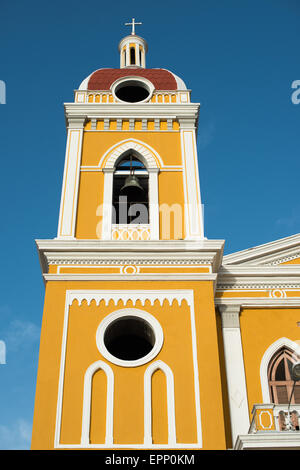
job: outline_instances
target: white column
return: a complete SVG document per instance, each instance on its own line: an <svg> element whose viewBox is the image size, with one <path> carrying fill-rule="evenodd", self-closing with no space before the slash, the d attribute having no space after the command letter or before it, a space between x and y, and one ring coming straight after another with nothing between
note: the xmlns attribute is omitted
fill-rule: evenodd
<svg viewBox="0 0 300 470"><path fill-rule="evenodd" d="M148 169L149 175L149 212L150 234L150 240L159 240L159 210L158 187L158 175L159 169Z"/></svg>
<svg viewBox="0 0 300 470"><path fill-rule="evenodd" d="M102 240L111 240L112 234L112 206L113 184L113 169L108 168L108 169L103 168L104 176L104 182L103 199L102 222Z"/></svg>
<svg viewBox="0 0 300 470"><path fill-rule="evenodd" d="M184 172L185 209L185 221L186 239L190 239L192 240L204 238L203 223L202 208L200 190L197 153L195 129L195 123L194 119L182 119L180 122L181 146Z"/></svg>
<svg viewBox="0 0 300 470"><path fill-rule="evenodd" d="M130 56L129 43L127 43L126 46L126 53L125 58L126 56L126 61L125 66L131 65L130 64Z"/></svg>
<svg viewBox="0 0 300 470"><path fill-rule="evenodd" d="M146 62L145 58L146 52L144 47L142 47L141 55L142 61L141 66L144 68L146 68Z"/></svg>
<svg viewBox="0 0 300 470"><path fill-rule="evenodd" d="M247 434L250 426L249 413L244 365L242 345L239 319L240 309L240 305L219 305L218 308L220 312L222 320L222 326L226 371L230 411L232 438L232 443L234 447L238 435Z"/></svg>
<svg viewBox="0 0 300 470"><path fill-rule="evenodd" d="M80 171L82 145L83 133L83 129L85 118L81 117L69 119L64 172L60 209L58 229L58 233L57 238L72 239L75 237L75 230L77 211L78 192Z"/></svg>
<svg viewBox="0 0 300 470"><path fill-rule="evenodd" d="M135 61L137 66L138 66L142 65L140 63L139 48L139 44L136 43L135 46L135 59L136 59Z"/></svg>
<svg viewBox="0 0 300 470"><path fill-rule="evenodd" d="M124 54L125 56L124 51L124 49L122 48L120 52L120 68L123 68L125 66L124 59Z"/></svg>

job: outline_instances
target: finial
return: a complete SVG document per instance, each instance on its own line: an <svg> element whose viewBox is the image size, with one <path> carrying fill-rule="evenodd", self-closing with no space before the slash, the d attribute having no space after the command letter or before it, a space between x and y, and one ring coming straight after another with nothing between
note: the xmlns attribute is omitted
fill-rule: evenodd
<svg viewBox="0 0 300 470"><path fill-rule="evenodd" d="M125 25L132 26L132 30L131 35L135 35L135 25L142 25L142 23L140 22L135 22L135 18L132 18L132 22L130 23L125 23Z"/></svg>

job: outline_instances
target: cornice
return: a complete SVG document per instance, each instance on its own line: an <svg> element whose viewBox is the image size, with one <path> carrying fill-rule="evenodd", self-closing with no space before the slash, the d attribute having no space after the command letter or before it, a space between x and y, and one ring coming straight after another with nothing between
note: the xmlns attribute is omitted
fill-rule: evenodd
<svg viewBox="0 0 300 470"><path fill-rule="evenodd" d="M281 239L265 244L254 247L224 256L223 261L224 266L249 265L247 266L277 265L283 262L300 257L300 234L295 234L295 235Z"/></svg>
<svg viewBox="0 0 300 470"><path fill-rule="evenodd" d="M282 431L276 432L270 432L257 432L253 434L239 435L234 446L234 450L257 449L263 449L267 450L272 448L273 450L285 448L290 449L299 448L300 444L299 433L290 431L286 432Z"/></svg>
<svg viewBox="0 0 300 470"><path fill-rule="evenodd" d="M213 272L218 272L222 259L224 240L214 240L186 241L182 240L166 241L121 241L81 240L68 240L54 239L52 240L36 240L42 271L43 273L47 273L49 264L120 264L138 264L142 265L157 264L174 264L181 265L191 264L206 265L210 266Z"/></svg>
<svg viewBox="0 0 300 470"><path fill-rule="evenodd" d="M226 267L222 266L219 272L217 290L252 289L300 289L300 267L296 265L291 265L287 266L281 267L267 266L238 266Z"/></svg>
<svg viewBox="0 0 300 470"><path fill-rule="evenodd" d="M155 273L133 275L131 274L86 274L82 273L76 274L71 273L67 274L51 274L47 273L43 275L45 281L179 281L216 281L217 274L199 273L201 274L179 273L169 273L159 274Z"/></svg>
<svg viewBox="0 0 300 470"><path fill-rule="evenodd" d="M215 298L215 303L218 309L222 306L238 306L238 308L300 308L300 298L275 298L266 298L258 297L254 298L240 297L233 297L231 298Z"/></svg>
<svg viewBox="0 0 300 470"><path fill-rule="evenodd" d="M96 118L101 119L108 118L113 119L122 118L124 119L132 117L137 119L150 118L169 118L181 120L183 122L186 120L194 125L198 118L200 103L171 103L167 104L153 103L138 103L134 104L116 103L65 103L64 106L66 120L68 124L74 117L78 118L91 119Z"/></svg>
<svg viewBox="0 0 300 470"><path fill-rule="evenodd" d="M223 250L224 244L224 240L209 240L205 239L201 240L150 240L133 242L135 241L115 241L95 239L68 239L56 238L54 239L37 239L36 243L39 249L49 249L49 251L75 250L82 251L94 251L94 250L118 252L131 251L144 252L155 251L159 252L164 251L168 252L197 251L212 251Z"/></svg>
<svg viewBox="0 0 300 470"><path fill-rule="evenodd" d="M79 253L72 254L50 253L44 252L44 253L49 265L111 265L137 265L141 266L154 265L175 265L179 266L190 265L210 266L214 260L214 256L190 257L190 253L185 256L155 256L151 255L145 256L137 256L133 254L131 257L117 256L113 257L103 254L100 258L99 254L88 253L83 255Z"/></svg>

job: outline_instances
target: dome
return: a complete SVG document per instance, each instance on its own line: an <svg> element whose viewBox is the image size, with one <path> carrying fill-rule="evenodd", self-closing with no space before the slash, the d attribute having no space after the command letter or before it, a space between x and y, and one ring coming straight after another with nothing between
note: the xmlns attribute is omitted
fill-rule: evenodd
<svg viewBox="0 0 300 470"><path fill-rule="evenodd" d="M150 81L156 90L186 90L186 86L182 80L173 73L166 69L149 69L137 67L132 67L128 68L122 68L118 69L110 68L103 68L95 71L82 81L79 87L79 90L109 90L115 81L123 77L141 77Z"/></svg>

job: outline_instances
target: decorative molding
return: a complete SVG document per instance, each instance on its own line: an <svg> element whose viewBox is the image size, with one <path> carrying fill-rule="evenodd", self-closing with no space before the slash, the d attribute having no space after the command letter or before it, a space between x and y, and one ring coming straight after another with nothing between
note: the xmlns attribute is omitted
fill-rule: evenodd
<svg viewBox="0 0 300 470"><path fill-rule="evenodd" d="M294 255L285 256L281 258L276 258L275 260L263 263L264 265L269 266L277 266L283 263L294 260L295 259L300 258L300 251L297 250Z"/></svg>
<svg viewBox="0 0 300 470"><path fill-rule="evenodd" d="M136 264L140 266L174 266L178 267L185 266L200 266L198 267L206 266L210 266L213 260L205 258L201 259L175 259L151 258L147 259L135 258L106 258L102 259L92 258L84 258L84 259L73 257L74 258L64 257L52 257L51 254L48 258L48 265L93 265L97 266L99 265L106 266Z"/></svg>
<svg viewBox="0 0 300 470"><path fill-rule="evenodd" d="M75 228L77 213L77 207L81 157L82 149L83 131L75 118L74 126L69 126L67 141L62 190L61 197L58 230L58 237L72 239L75 234Z"/></svg>
<svg viewBox="0 0 300 470"><path fill-rule="evenodd" d="M125 306L130 299L134 306L138 300L144 305L146 301L150 301L152 306L157 299L162 307L164 300L168 300L170 306L176 299L180 307L183 300L187 302L190 308L193 302L193 291L188 291L177 289L179 290L138 290L134 291L132 290L128 291L116 290L106 290L102 291L96 290L77 290L67 291L66 304L70 307L75 299L79 304L80 306L85 299L88 305L94 300L97 306L103 300L107 306L111 300L116 306L121 299Z"/></svg>
<svg viewBox="0 0 300 470"><path fill-rule="evenodd" d="M95 373L99 370L103 370L106 376L107 382L106 426L105 445L108 447L113 445L113 423L114 401L114 375L111 366L100 360L90 365L85 374L84 381L83 407L82 420L81 447L88 447L90 444L90 432L91 410L92 379Z"/></svg>
<svg viewBox="0 0 300 470"><path fill-rule="evenodd" d="M61 258L55 258L49 259L49 265L96 265L102 265L106 266L117 265L117 266L131 264L137 264L141 266L174 266L178 267L185 266L197 266L201 267L206 266L210 266L211 261L207 259L202 259L198 260L192 259L181 260L181 259L176 260L172 259L152 259L144 260L135 258L127 259L96 259L92 258L88 259L77 259L65 258L59 257Z"/></svg>
<svg viewBox="0 0 300 470"><path fill-rule="evenodd" d="M152 433L152 394L151 381L153 373L160 369L166 375L167 390L167 405L168 427L168 446L176 446L176 433L175 410L175 401L174 380L173 373L169 366L162 361L159 360L149 365L144 374L144 424L144 442L145 446L153 446Z"/></svg>
<svg viewBox="0 0 300 470"><path fill-rule="evenodd" d="M185 208L185 226L186 238L191 239L200 239L204 238L203 218L202 209L200 190L198 166L195 130L189 127L181 132L181 148L184 170L184 186Z"/></svg>
<svg viewBox="0 0 300 470"><path fill-rule="evenodd" d="M233 442L238 435L247 432L249 428L249 418L247 392L241 335L239 322L240 304L230 305L226 305L222 304L218 306L222 319L222 329L224 349L227 382L232 436Z"/></svg>
<svg viewBox="0 0 300 470"><path fill-rule="evenodd" d="M226 290L236 290L259 289L263 290L290 289L300 289L300 267L296 265L284 266L277 267L271 266L225 266L223 265L219 272L217 291Z"/></svg>
<svg viewBox="0 0 300 470"><path fill-rule="evenodd" d="M138 101L139 104L148 102L150 101L155 90L153 83L149 80L141 76L134 75L134 71L133 70L133 75L120 77L112 83L111 88L110 88L113 96L116 103L121 103L128 104L128 101L123 101L119 98L117 97L116 93L116 89L122 84L128 82L128 84L130 84L134 81L135 82L141 82L144 86L144 87L148 92L149 93L147 97L143 100L142 101Z"/></svg>
<svg viewBox="0 0 300 470"><path fill-rule="evenodd" d="M292 236L284 238L238 252L223 256L223 262L225 267L238 265L247 266L277 266L281 263L300 257L300 233Z"/></svg>
<svg viewBox="0 0 300 470"><path fill-rule="evenodd" d="M169 119L173 119L180 120L183 125L186 122L189 127L197 122L200 105L199 103L132 103L128 104L122 103L65 103L64 106L67 122L74 117L79 117L82 119L90 119L95 118L102 119L106 118L113 119L123 119L133 117L136 119L153 119L157 118L166 120Z"/></svg>
<svg viewBox="0 0 300 470"><path fill-rule="evenodd" d="M53 240L36 240L42 271L47 274L50 261L55 264L71 262L75 264L83 264L96 261L102 264L102 261L111 263L113 258L116 263L137 264L141 262L149 263L157 262L174 263L178 264L186 262L190 263L192 259L201 264L211 264L211 271L217 273L222 259L224 240L164 240L132 241L126 241L118 242L110 240L80 240L76 239L72 240L55 239Z"/></svg>
<svg viewBox="0 0 300 470"><path fill-rule="evenodd" d="M126 152L130 150L136 152L146 166L147 170L151 168L157 169L163 166L162 160L158 153L150 146L142 141L135 139L126 139L115 144L106 151L101 158L98 166L107 169L114 169L114 168L119 157Z"/></svg>
<svg viewBox="0 0 300 470"><path fill-rule="evenodd" d="M222 328L240 328L240 326L239 317L241 308L240 304L227 305L225 304L218 304L218 309L220 313L222 321Z"/></svg>
<svg viewBox="0 0 300 470"><path fill-rule="evenodd" d="M296 289L296 290L300 289L300 279L296 282L291 283L289 282L275 281L263 282L259 282L258 278L257 281L253 280L252 282L241 282L240 283L238 279L235 283L229 284L217 283L217 291L234 290L275 290Z"/></svg>
<svg viewBox="0 0 300 470"><path fill-rule="evenodd" d="M217 274L197 273L188 273L182 272L180 273L154 273L132 274L107 274L73 273L51 274L43 274L43 277L46 282L51 281L126 281L195 281L209 281L216 282Z"/></svg>
<svg viewBox="0 0 300 470"><path fill-rule="evenodd" d="M150 300L152 306L157 299L162 305L165 299L171 304L176 299L180 305L183 300L186 300L190 308L190 315L192 339L193 368L194 376L195 410L196 415L197 437L197 442L192 444L184 443L166 444L139 445L131 444L89 444L88 448L129 448L144 449L149 447L159 449L181 448L185 449L190 448L202 448L202 435L200 402L199 379L197 340L195 319L194 302L194 295L193 290L183 290L178 289L162 291L160 290L146 291L134 291L126 290L122 291L104 290L66 290L65 310L61 353L59 379L55 434L54 445L55 448L82 448L86 445L78 444L60 444L60 438L62 415L62 403L64 386L65 366L67 347L67 341L70 307L75 299L81 303L85 299L88 303L95 299L98 305L101 300L105 300L106 304L112 299L116 306L119 300L123 300L124 304L129 300L133 300L134 303L142 298L143 302ZM86 387L85 402L83 418L83 442L87 442L88 414L90 399L89 393L92 374L102 363L100 363L93 363L87 371L85 383ZM173 418L169 414L169 430L170 442L174 441L173 437L175 428ZM169 387L168 404L168 410L173 409L172 398L171 392ZM167 372L167 384L172 385L170 381L170 372L166 364L163 369ZM110 381L110 396L112 396L111 390L112 378L108 368L105 369ZM107 441L112 442L111 431L107 432ZM151 375L151 371L154 372L152 364L147 374ZM107 406L112 406L112 401L110 400ZM111 422L108 429L112 429ZM157 365L162 366L161 361ZM149 414L147 419L149 424Z"/></svg>
<svg viewBox="0 0 300 470"><path fill-rule="evenodd" d="M239 305L243 308L300 308L300 297L282 298L273 298L267 297L263 298L259 297L234 297L230 298L226 297L220 298L215 298L215 303L218 307L221 305Z"/></svg>
<svg viewBox="0 0 300 470"><path fill-rule="evenodd" d="M276 450L285 448L290 450L296 448L299 450L300 446L299 432L292 432L290 431L286 432L280 431L282 432L261 432L253 434L239 435L235 443L233 450L262 449L268 450L269 449Z"/></svg>

